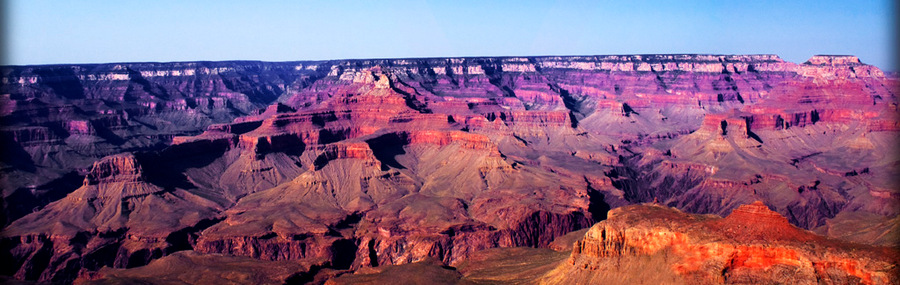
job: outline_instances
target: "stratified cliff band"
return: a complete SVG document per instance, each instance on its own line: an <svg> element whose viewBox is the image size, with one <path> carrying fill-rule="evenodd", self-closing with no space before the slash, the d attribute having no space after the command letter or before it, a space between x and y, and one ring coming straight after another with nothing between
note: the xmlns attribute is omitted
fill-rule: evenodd
<svg viewBox="0 0 900 285"><path fill-rule="evenodd" d="M784 61L774 55L627 55L607 56L397 59L300 62L209 62L23 66L3 67L0 109L2 220L5 225L0 242L1 273L17 279L70 282L77 278L97 278L101 267L133 268L184 250L177 260L207 262L204 254L237 255L264 261L300 260L303 265L282 267L303 272L290 276L296 281L316 275L425 260L455 267L480 250L498 247L548 247L558 237L606 219L608 209L653 201L691 213L727 215L739 206L761 201L793 225L835 239L878 246L896 246L898 200L896 140L898 133L898 78L849 56L815 56L801 65Z"/></svg>

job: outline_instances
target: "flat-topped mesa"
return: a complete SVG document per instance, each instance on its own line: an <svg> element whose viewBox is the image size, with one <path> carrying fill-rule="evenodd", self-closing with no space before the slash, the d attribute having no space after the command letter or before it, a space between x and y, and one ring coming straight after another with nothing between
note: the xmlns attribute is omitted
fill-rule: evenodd
<svg viewBox="0 0 900 285"><path fill-rule="evenodd" d="M336 142L338 143L328 144L321 148L321 152L317 157L314 163L317 169L320 169L330 162L339 159L357 159L366 161L366 165L378 165L378 161L375 157L373 151L368 144L361 142Z"/></svg>
<svg viewBox="0 0 900 285"><path fill-rule="evenodd" d="M84 186L103 183L120 182L137 182L142 180L143 176L143 172L139 163L133 154L129 153L124 153L105 157L94 163L90 171L86 176L84 182Z"/></svg>
<svg viewBox="0 0 900 285"><path fill-rule="evenodd" d="M850 55L815 55L803 64L818 65L828 65L832 66L843 65L862 65L858 57Z"/></svg>
<svg viewBox="0 0 900 285"><path fill-rule="evenodd" d="M802 127L814 124L821 121L828 122L842 122L835 116L833 116L834 113L845 110L836 110L830 109L821 111L816 109L805 111L798 111L788 112L781 108L761 106L752 106L744 109L749 113L741 116L747 120L750 129L755 130L778 130L787 129L793 127Z"/></svg>
<svg viewBox="0 0 900 285"><path fill-rule="evenodd" d="M786 218L778 213L772 210L761 201L756 201L753 203L740 206L724 219L727 223L742 224L758 224L779 225L790 226L790 224Z"/></svg>
<svg viewBox="0 0 900 285"><path fill-rule="evenodd" d="M746 118L741 116L741 112L735 111L726 113L708 114L704 116L700 129L697 131L704 134L716 134L717 137L725 137L739 134L745 137L750 137L750 130L748 127Z"/></svg>
<svg viewBox="0 0 900 285"><path fill-rule="evenodd" d="M872 77L879 78L885 77L883 71L876 67L862 63L856 56L846 55L817 55L812 57L801 65L797 72L805 77L812 77L831 81L842 82L843 80L855 78L868 78Z"/></svg>
<svg viewBox="0 0 900 285"><path fill-rule="evenodd" d="M894 122L877 120L880 113L876 111L871 111L843 108L816 109L808 108L789 110L780 107L764 106L749 106L742 109L724 113L706 114L701 125L700 131L710 133L717 130L723 136L734 131L751 138L753 132L785 130L797 127L801 128L819 123L840 123L861 122L870 125L870 129L879 130L893 130L897 124Z"/></svg>

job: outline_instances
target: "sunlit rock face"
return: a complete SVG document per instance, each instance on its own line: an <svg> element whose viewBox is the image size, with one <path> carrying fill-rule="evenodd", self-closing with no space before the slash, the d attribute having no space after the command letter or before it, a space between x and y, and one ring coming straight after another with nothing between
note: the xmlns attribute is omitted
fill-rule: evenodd
<svg viewBox="0 0 900 285"><path fill-rule="evenodd" d="M771 284L783 283L804 284L893 284L899 282L895 262L899 256L895 248L875 247L829 239L795 227L783 217L759 201L738 207L725 218L712 215L690 215L674 209L658 205L632 205L610 211L609 219L596 224L586 232L583 238L575 243L570 258L545 275L543 281L551 283L628 283L659 282L671 284ZM660 271L655 274L647 274L650 269Z"/></svg>
<svg viewBox="0 0 900 285"><path fill-rule="evenodd" d="M228 254L270 261L303 260L315 268L348 270L429 260L454 267L479 250L497 247L547 247L557 237L605 219L610 208L654 201L689 213L727 215L741 205L763 201L780 225L803 228L833 238L876 245L896 245L897 186L897 79L851 56L815 56L803 64L788 63L773 55L624 55L608 56L396 59L269 63L263 62L150 63L3 67L0 95L0 125L4 231L1 257L9 263L0 273L20 279L65 282L90 277L102 267L126 268L140 266L178 251L192 250L197 254Z"/></svg>

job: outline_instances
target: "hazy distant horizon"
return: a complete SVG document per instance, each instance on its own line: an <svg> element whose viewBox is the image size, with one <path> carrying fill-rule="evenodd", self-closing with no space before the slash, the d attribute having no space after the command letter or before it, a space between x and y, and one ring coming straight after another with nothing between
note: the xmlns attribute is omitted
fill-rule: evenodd
<svg viewBox="0 0 900 285"><path fill-rule="evenodd" d="M235 1L156 1L151 4L139 1L81 2L11 0L6 3L5 65L82 64L137 62L238 61L266 61L270 62L357 59L540 56L576 56L642 54L775 54L787 61L802 63L815 54L844 54L858 56L862 62L895 72L893 2L888 0L846 2L842 1L757 1L750 3L651 1L631 3L581 1L549 3L534 1L502 1L487 3L464 1L451 4L432 1L393 1L374 3L343 1L297 3L274 1L247 3Z"/></svg>
<svg viewBox="0 0 900 285"><path fill-rule="evenodd" d="M639 55L643 56L652 55L703 55L722 56L745 55L775 55L785 61L800 64L806 62L809 58L798 61L794 61L788 60L781 56L776 54L724 54L702 53L659 53L655 54L582 54L578 55L574 54L548 55L509 55L487 56L440 56L406 57L374 58L345 58L323 59L272 60L236 59L214 60L194 60L172 61L125 61L103 62L71 62L28 64L2 64L2 66L43 66L66 65L92 65L115 64L142 64L146 63L150 64L157 63L161 64L180 63L207 62L264 62L268 63L311 62L348 61L385 60L404 60L435 59L476 58L531 58L554 57L577 57L630 56ZM809 57L815 56L857 56L850 54L814 54ZM860 61L865 64L871 64L860 57ZM890 70L883 69L885 72Z"/></svg>

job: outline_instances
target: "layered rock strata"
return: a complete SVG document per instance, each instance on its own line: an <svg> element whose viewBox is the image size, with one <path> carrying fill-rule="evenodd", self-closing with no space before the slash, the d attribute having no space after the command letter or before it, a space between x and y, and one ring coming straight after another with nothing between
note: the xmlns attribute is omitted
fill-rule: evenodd
<svg viewBox="0 0 900 285"><path fill-rule="evenodd" d="M808 284L894 284L898 282L896 261L900 256L894 248L876 247L828 239L790 225L786 218L771 210L762 201L738 207L727 217L692 215L670 208L657 205L628 206L611 211L609 219L595 225L576 243L569 259L544 277L544 282L584 283L605 282L657 282L691 284L758 284L781 283ZM652 275L646 274L646 268L662 271Z"/></svg>
<svg viewBox="0 0 900 285"><path fill-rule="evenodd" d="M8 224L3 230L2 258L13 265L0 272L20 279L65 282L106 267L136 267L178 251L245 256L263 260L306 260L322 269L347 270L429 260L454 267L476 252L492 247L548 247L556 237L604 219L609 208L653 201L694 213L726 214L741 205L761 199L793 225L849 240L891 245L897 211L897 156L891 153L897 137L897 79L850 56L817 56L802 65L786 62L773 55L637 55L619 56L398 59L273 63L249 62L155 63L17 67L4 67L0 124L4 149L0 182ZM853 234L860 224L873 225L866 233Z"/></svg>

